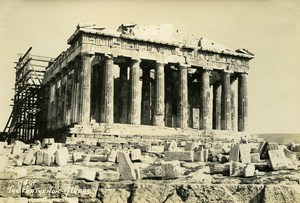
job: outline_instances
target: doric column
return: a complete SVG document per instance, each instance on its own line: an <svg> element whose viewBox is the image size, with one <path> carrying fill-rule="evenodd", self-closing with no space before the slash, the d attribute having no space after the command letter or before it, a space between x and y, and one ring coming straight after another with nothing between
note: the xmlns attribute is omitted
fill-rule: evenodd
<svg viewBox="0 0 300 203"><path fill-rule="evenodd" d="M142 106L141 106L143 114L142 115L142 124L146 125L150 125L152 124L151 119L151 90L150 73L150 69L149 67L145 67L143 68L142 85Z"/></svg>
<svg viewBox="0 0 300 203"><path fill-rule="evenodd" d="M114 81L113 78L113 57L111 56L106 56L104 60L103 79L103 95L101 103L101 122L104 123L113 124L114 119L113 114L114 114L113 107L114 104L113 99L113 93L114 95L113 88Z"/></svg>
<svg viewBox="0 0 300 203"><path fill-rule="evenodd" d="M231 128L231 94L230 77L230 73L227 72L223 72L222 79L222 98L221 105L222 103L221 118L221 129L224 130L230 130Z"/></svg>
<svg viewBox="0 0 300 203"><path fill-rule="evenodd" d="M238 131L245 131L247 130L248 122L247 124L248 118L248 107L247 88L247 75L245 74L240 74L238 78Z"/></svg>
<svg viewBox="0 0 300 203"><path fill-rule="evenodd" d="M141 117L141 88L139 83L140 71L140 60L132 60L132 63L130 69L130 89L129 108L129 117L128 115L129 124L140 125Z"/></svg>
<svg viewBox="0 0 300 203"><path fill-rule="evenodd" d="M58 128L62 127L63 123L64 113L64 105L63 107L64 101L64 83L64 71L62 71L58 78L58 86L57 88L58 92L57 96L58 100L57 107L57 128Z"/></svg>
<svg viewBox="0 0 300 203"><path fill-rule="evenodd" d="M221 97L222 87L220 83L218 83L213 85L213 129L220 130L221 130Z"/></svg>
<svg viewBox="0 0 300 203"><path fill-rule="evenodd" d="M200 125L199 123L200 130L210 130L211 128L211 117L210 98L211 98L210 91L210 71L208 70L203 70L201 77L200 84L201 84L200 101Z"/></svg>
<svg viewBox="0 0 300 203"><path fill-rule="evenodd" d="M54 130L55 129L58 127L58 116L59 108L58 110L59 105L60 95L60 84L61 80L60 79L61 75L60 73L55 76L55 82L54 89L55 87L54 93L55 91L54 97L52 111L52 122L51 126Z"/></svg>
<svg viewBox="0 0 300 203"><path fill-rule="evenodd" d="M76 58L75 60L74 69L74 84L73 82L74 88L73 86L74 91L72 105L72 116L73 122L71 123L80 123L81 114L81 110L80 110L82 106L81 104L82 90L81 92L82 82L82 73L81 60L80 58Z"/></svg>
<svg viewBox="0 0 300 203"><path fill-rule="evenodd" d="M155 111L153 121L153 125L156 126L165 126L165 103L165 83L164 68L164 64L162 63L158 63L156 64L155 77Z"/></svg>
<svg viewBox="0 0 300 203"><path fill-rule="evenodd" d="M87 124L90 123L90 114L91 94L91 55L90 55L85 54L81 55L81 85L81 92L82 94L80 98L80 105L81 105L79 109L80 113L78 114L80 115L79 119L79 123L83 124Z"/></svg>
<svg viewBox="0 0 300 203"><path fill-rule="evenodd" d="M64 75L63 78L63 85L64 83L63 88L65 88L61 91L63 91L62 98L63 96L63 110L64 108L63 114L62 121L64 125L68 124L67 114L68 112L67 104L68 102L68 73L69 75L68 67L64 70L63 75Z"/></svg>
<svg viewBox="0 0 300 203"><path fill-rule="evenodd" d="M52 129L52 125L53 115L52 116L53 108L55 92L55 79L51 79L49 82L49 100L48 104L47 121L47 129Z"/></svg>
<svg viewBox="0 0 300 203"><path fill-rule="evenodd" d="M235 93L232 89L231 94L231 130L234 131L235 131L236 127L236 108L235 104L236 106L235 101Z"/></svg>
<svg viewBox="0 0 300 203"><path fill-rule="evenodd" d="M125 65L120 65L120 72L119 79L120 77L119 89L120 101L119 99L120 111L120 123L124 123L125 124L127 123L128 111L128 79L127 81L128 75L128 68L127 64L123 64Z"/></svg>
<svg viewBox="0 0 300 203"><path fill-rule="evenodd" d="M73 69L69 69L68 74L67 82L66 87L66 104L65 106L67 111L66 112L66 123L67 125L71 124L72 120L70 119L72 119L71 115L72 109L73 93L74 89L73 90L74 82L74 71Z"/></svg>
<svg viewBox="0 0 300 203"><path fill-rule="evenodd" d="M178 111L178 115L177 120L178 118L178 127L182 128L186 128L188 124L188 90L187 71L187 66L185 65L180 65L179 68L179 88L178 86L179 92L178 96L179 98Z"/></svg>

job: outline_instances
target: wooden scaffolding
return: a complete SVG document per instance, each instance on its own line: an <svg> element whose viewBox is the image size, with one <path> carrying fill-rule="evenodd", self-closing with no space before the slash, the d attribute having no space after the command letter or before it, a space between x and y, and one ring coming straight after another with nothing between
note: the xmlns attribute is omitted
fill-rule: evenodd
<svg viewBox="0 0 300 203"><path fill-rule="evenodd" d="M39 132L39 128L37 120L41 111L40 105L44 98L40 92L44 75L46 68L49 64L53 62L53 59L49 57L39 56L31 54L31 46L26 53L20 55L18 62L16 62L15 71L15 85L14 90L15 92L13 100L13 105L12 111L6 124L4 131L3 131L7 138L14 138L25 142L34 139Z"/></svg>

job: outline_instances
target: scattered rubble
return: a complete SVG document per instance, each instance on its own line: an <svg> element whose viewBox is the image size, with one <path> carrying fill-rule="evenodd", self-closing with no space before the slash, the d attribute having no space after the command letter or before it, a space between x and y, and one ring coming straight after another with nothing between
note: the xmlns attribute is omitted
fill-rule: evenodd
<svg viewBox="0 0 300 203"><path fill-rule="evenodd" d="M171 140L163 142L141 143L101 143L93 144L83 143L69 144L55 143L51 138L40 142L28 145L18 141L12 145L8 145L4 142L0 143L0 154L2 162L0 164L0 181L24 180L28 178L57 181L64 180L73 180L81 181L80 184L86 183L120 183L128 181L138 182L142 180L148 180L154 184L159 180L163 184L167 181L174 183L221 184L260 184L265 185L279 183L300 184L299 167L299 149L298 145L279 145L275 143L261 142L255 142L249 143L224 140L179 141ZM109 191L117 191L119 186L113 189L104 188L100 185L98 198L96 194L90 197L97 199L111 199ZM132 198L132 194L136 194L131 187L115 193L120 194L120 198ZM177 195L169 198L183 201L183 189L191 192L190 189L174 186ZM0 193L0 197L11 197L7 193ZM47 198L61 198L54 195ZM83 198L74 195L69 197ZM271 198L267 194L265 198ZM16 195L15 197L24 197Z"/></svg>

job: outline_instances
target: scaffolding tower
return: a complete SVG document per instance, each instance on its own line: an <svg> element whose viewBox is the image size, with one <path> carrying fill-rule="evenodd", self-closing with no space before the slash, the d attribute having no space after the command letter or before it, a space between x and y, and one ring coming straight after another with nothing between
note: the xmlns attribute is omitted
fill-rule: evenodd
<svg viewBox="0 0 300 203"><path fill-rule="evenodd" d="M32 47L31 46L25 54L20 54L18 62L16 62L15 71L15 85L14 89L15 91L13 101L13 108L5 127L3 131L7 138L14 138L25 142L34 139L39 132L39 128L37 120L41 110L40 105L38 105L42 103L43 97L40 92L44 75L46 69L49 64L53 63L53 58L42 56L32 55L31 52Z"/></svg>

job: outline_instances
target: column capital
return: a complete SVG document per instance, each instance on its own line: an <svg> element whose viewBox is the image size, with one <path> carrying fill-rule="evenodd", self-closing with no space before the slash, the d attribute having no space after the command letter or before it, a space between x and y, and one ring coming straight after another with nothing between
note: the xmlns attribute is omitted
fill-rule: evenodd
<svg viewBox="0 0 300 203"><path fill-rule="evenodd" d="M82 57L93 57L94 55L95 54L85 52L81 52L80 55Z"/></svg>
<svg viewBox="0 0 300 203"><path fill-rule="evenodd" d="M191 67L191 65L187 64L180 64L179 62L179 68L182 69L186 69Z"/></svg>
<svg viewBox="0 0 300 203"><path fill-rule="evenodd" d="M248 73L243 72L243 73L238 74L238 77L242 77L245 78L248 76Z"/></svg>
<svg viewBox="0 0 300 203"><path fill-rule="evenodd" d="M165 63L160 61L156 61L156 65L161 66L163 66L167 64Z"/></svg>
<svg viewBox="0 0 300 203"><path fill-rule="evenodd" d="M221 73L224 75L230 75L234 72L233 71L225 70Z"/></svg>
<svg viewBox="0 0 300 203"><path fill-rule="evenodd" d="M141 59L131 59L131 63L132 65L137 64L141 62Z"/></svg>
<svg viewBox="0 0 300 203"><path fill-rule="evenodd" d="M114 56L113 54L105 54L103 58L106 60L113 60Z"/></svg>

